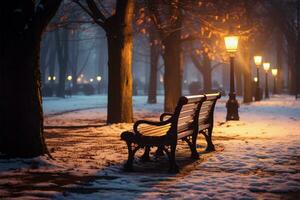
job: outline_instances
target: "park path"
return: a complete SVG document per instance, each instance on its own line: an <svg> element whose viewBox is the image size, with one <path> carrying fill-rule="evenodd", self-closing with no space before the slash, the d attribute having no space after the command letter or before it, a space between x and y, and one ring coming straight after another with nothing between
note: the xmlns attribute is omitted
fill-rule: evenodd
<svg viewBox="0 0 300 200"><path fill-rule="evenodd" d="M166 173L168 167L166 159L160 158L159 162L141 163L137 159L135 164L136 172L132 173L124 173L121 168L127 157L127 151L125 143L120 140L120 132L133 128L131 124L116 124L108 126L104 125L99 118L101 114L105 117L101 110L82 110L45 119L48 125L69 126L70 128L53 128L45 130L46 141L55 161L45 157L30 159L20 159L0 161L0 197L21 199L171 199L296 199L300 198L300 134L299 130L300 118L300 102L295 102L292 98L286 97L283 101L278 98L242 106L240 112L241 121L235 122L224 122L225 111L224 106L224 101L219 103L216 109L216 120L213 139L217 147L217 151L212 153L204 153L205 142L202 137L198 137L198 150L201 154L200 160L192 162L189 158L189 150L185 143L180 143L177 154L177 159L182 171L176 175L171 175ZM155 108L146 112L144 108L138 108L136 113L139 118L153 119L158 117L159 111ZM98 127L76 127L75 125L88 123L102 125Z"/></svg>

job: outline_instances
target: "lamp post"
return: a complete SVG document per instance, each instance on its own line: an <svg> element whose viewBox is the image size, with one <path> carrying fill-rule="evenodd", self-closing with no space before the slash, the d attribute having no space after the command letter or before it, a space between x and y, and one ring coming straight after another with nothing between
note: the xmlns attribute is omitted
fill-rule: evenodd
<svg viewBox="0 0 300 200"><path fill-rule="evenodd" d="M277 93L276 84L276 77L278 73L278 69L274 68L275 69L271 69L273 70L271 71L274 78L273 90L273 94L276 94Z"/></svg>
<svg viewBox="0 0 300 200"><path fill-rule="evenodd" d="M226 104L227 110L226 120L239 120L238 108L239 106L238 102L236 99L235 87L234 78L234 58L235 54L237 51L239 37L234 35L230 35L225 37L224 38L226 50L229 54L230 58L230 89L229 98Z"/></svg>
<svg viewBox="0 0 300 200"><path fill-rule="evenodd" d="M69 92L71 98L72 95L72 84L71 80L72 82L72 77L70 74L68 77L67 75L67 79L69 82Z"/></svg>
<svg viewBox="0 0 300 200"><path fill-rule="evenodd" d="M266 62L264 64L263 62L263 67L265 71L265 98L269 98L269 94L268 81L268 72L270 68L270 63Z"/></svg>
<svg viewBox="0 0 300 200"><path fill-rule="evenodd" d="M99 74L96 78L96 79L98 82L98 92L100 95L101 92L101 90L100 87L101 89L100 85L101 87L100 82L102 78Z"/></svg>
<svg viewBox="0 0 300 200"><path fill-rule="evenodd" d="M262 56L258 55L255 55L254 58L254 62L256 66L257 74L256 90L255 95L255 101L257 101L261 100L260 95L260 86L259 88L260 83L259 72L259 67L261 66L262 62Z"/></svg>

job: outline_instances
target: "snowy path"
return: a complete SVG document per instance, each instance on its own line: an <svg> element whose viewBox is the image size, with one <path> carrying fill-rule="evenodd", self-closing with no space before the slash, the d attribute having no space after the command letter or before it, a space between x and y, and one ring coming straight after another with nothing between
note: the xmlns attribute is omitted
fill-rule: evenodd
<svg viewBox="0 0 300 200"><path fill-rule="evenodd" d="M132 124L117 124L109 126L66 129L46 129L46 134L48 146L56 160L52 161L44 157L34 159L20 160L0 161L0 197L22 197L22 199L50 198L59 199L197 199L300 199L300 101L296 101L291 97L283 96L283 100L277 98L248 105L241 105L240 112L241 121L224 123L225 111L225 97L217 105L215 117L214 141L217 147L217 151L209 154L203 152L205 142L201 136L198 140L198 151L202 153L200 160L194 162L189 159L189 151L186 144L180 142L177 154L177 159L182 172L174 176L166 173L168 167L166 159L162 158L159 162L141 163L137 160L135 164L137 172L133 173L124 173L121 169L127 155L125 143L119 140L120 132L131 128ZM83 110L52 117L46 117L46 125L64 125L101 124L105 119L105 109L97 109ZM156 119L162 108L162 98L158 99L160 104L154 105L145 104L145 97L139 97L134 100L136 118ZM46 113L60 112L60 109L50 107L56 104L55 100L49 100L53 104L44 106ZM78 101L79 105L69 108L88 106L95 101L90 99L90 103ZM64 103L60 99L61 111Z"/></svg>

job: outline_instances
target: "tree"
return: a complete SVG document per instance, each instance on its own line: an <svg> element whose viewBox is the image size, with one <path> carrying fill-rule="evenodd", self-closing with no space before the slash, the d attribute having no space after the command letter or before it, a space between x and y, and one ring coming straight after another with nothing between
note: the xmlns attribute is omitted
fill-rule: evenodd
<svg viewBox="0 0 300 200"><path fill-rule="evenodd" d="M203 86L204 92L206 92L208 93L212 91L212 71L217 67L223 63L217 63L213 65L211 60L209 57L207 52L204 52L202 58L202 62L197 58L197 54L193 53L190 54L191 56L192 61L195 66L200 72L202 74L203 80Z"/></svg>
<svg viewBox="0 0 300 200"><path fill-rule="evenodd" d="M98 25L106 32L108 48L108 95L107 118L107 123L128 122L133 122L132 99L132 57L133 37L132 22L134 10L134 0L117 0L113 14L110 14L101 1L91 0L86 0L86 6L80 0L74 0L94 21Z"/></svg>
<svg viewBox="0 0 300 200"><path fill-rule="evenodd" d="M148 6L151 12L151 16L154 23L159 33L163 48L162 56L164 61L165 68L164 75L164 87L165 91L164 106L164 110L167 112L173 112L177 104L178 99L181 95L182 85L182 66L181 43L182 15L183 15L182 10L180 7L180 2L177 0L171 0L163 3L156 1L148 1Z"/></svg>
<svg viewBox="0 0 300 200"><path fill-rule="evenodd" d="M67 69L69 62L69 40L68 42L69 36L69 31L66 29L56 29L54 35L55 33L55 42L59 67L59 74L58 85L57 89L56 96L64 98L65 96L65 85L67 74Z"/></svg>
<svg viewBox="0 0 300 200"><path fill-rule="evenodd" d="M11 157L31 157L41 155L47 152L43 134L43 117L39 60L41 38L44 30L47 25L56 12L62 0L41 0L37 2L30 0L17 0L15 1L5 1L5 6L1 6L1 23L3 27L1 31L0 43L1 48L0 55L0 83L1 93L0 114L0 125L1 129L0 136L0 152Z"/></svg>
<svg viewBox="0 0 300 200"><path fill-rule="evenodd" d="M157 103L157 80L158 72L157 74L158 69L158 65L160 53L160 46L158 43L158 37L156 31L152 29L150 32L150 76L149 80L148 99L148 103L153 104Z"/></svg>

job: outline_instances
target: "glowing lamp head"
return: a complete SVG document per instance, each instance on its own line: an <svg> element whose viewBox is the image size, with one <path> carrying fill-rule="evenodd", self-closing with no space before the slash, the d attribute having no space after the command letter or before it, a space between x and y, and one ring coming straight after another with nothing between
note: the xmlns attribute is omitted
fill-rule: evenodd
<svg viewBox="0 0 300 200"><path fill-rule="evenodd" d="M274 68L276 69L272 69L272 74L273 76L277 76L278 72L278 69Z"/></svg>
<svg viewBox="0 0 300 200"><path fill-rule="evenodd" d="M52 76L48 76L48 81L51 81L52 78L50 77Z"/></svg>
<svg viewBox="0 0 300 200"><path fill-rule="evenodd" d="M254 82L258 82L258 78L256 77L254 77Z"/></svg>
<svg viewBox="0 0 300 200"><path fill-rule="evenodd" d="M254 57L254 62L256 66L260 66L262 63L262 56L257 55L255 56Z"/></svg>
<svg viewBox="0 0 300 200"><path fill-rule="evenodd" d="M95 80L92 78L91 77L90 82L93 82Z"/></svg>
<svg viewBox="0 0 300 200"><path fill-rule="evenodd" d="M71 81L72 80L72 76L69 75L67 78L68 81Z"/></svg>
<svg viewBox="0 0 300 200"><path fill-rule="evenodd" d="M54 75L52 78L55 82L56 78Z"/></svg>
<svg viewBox="0 0 300 200"><path fill-rule="evenodd" d="M230 36L225 36L224 38L226 50L229 53L233 53L237 52L239 37L240 36L228 35Z"/></svg>
<svg viewBox="0 0 300 200"><path fill-rule="evenodd" d="M270 69L270 63L266 62L264 64L263 62L263 67L266 72Z"/></svg>
<svg viewBox="0 0 300 200"><path fill-rule="evenodd" d="M96 78L98 82L100 82L102 78L101 76L97 76Z"/></svg>

